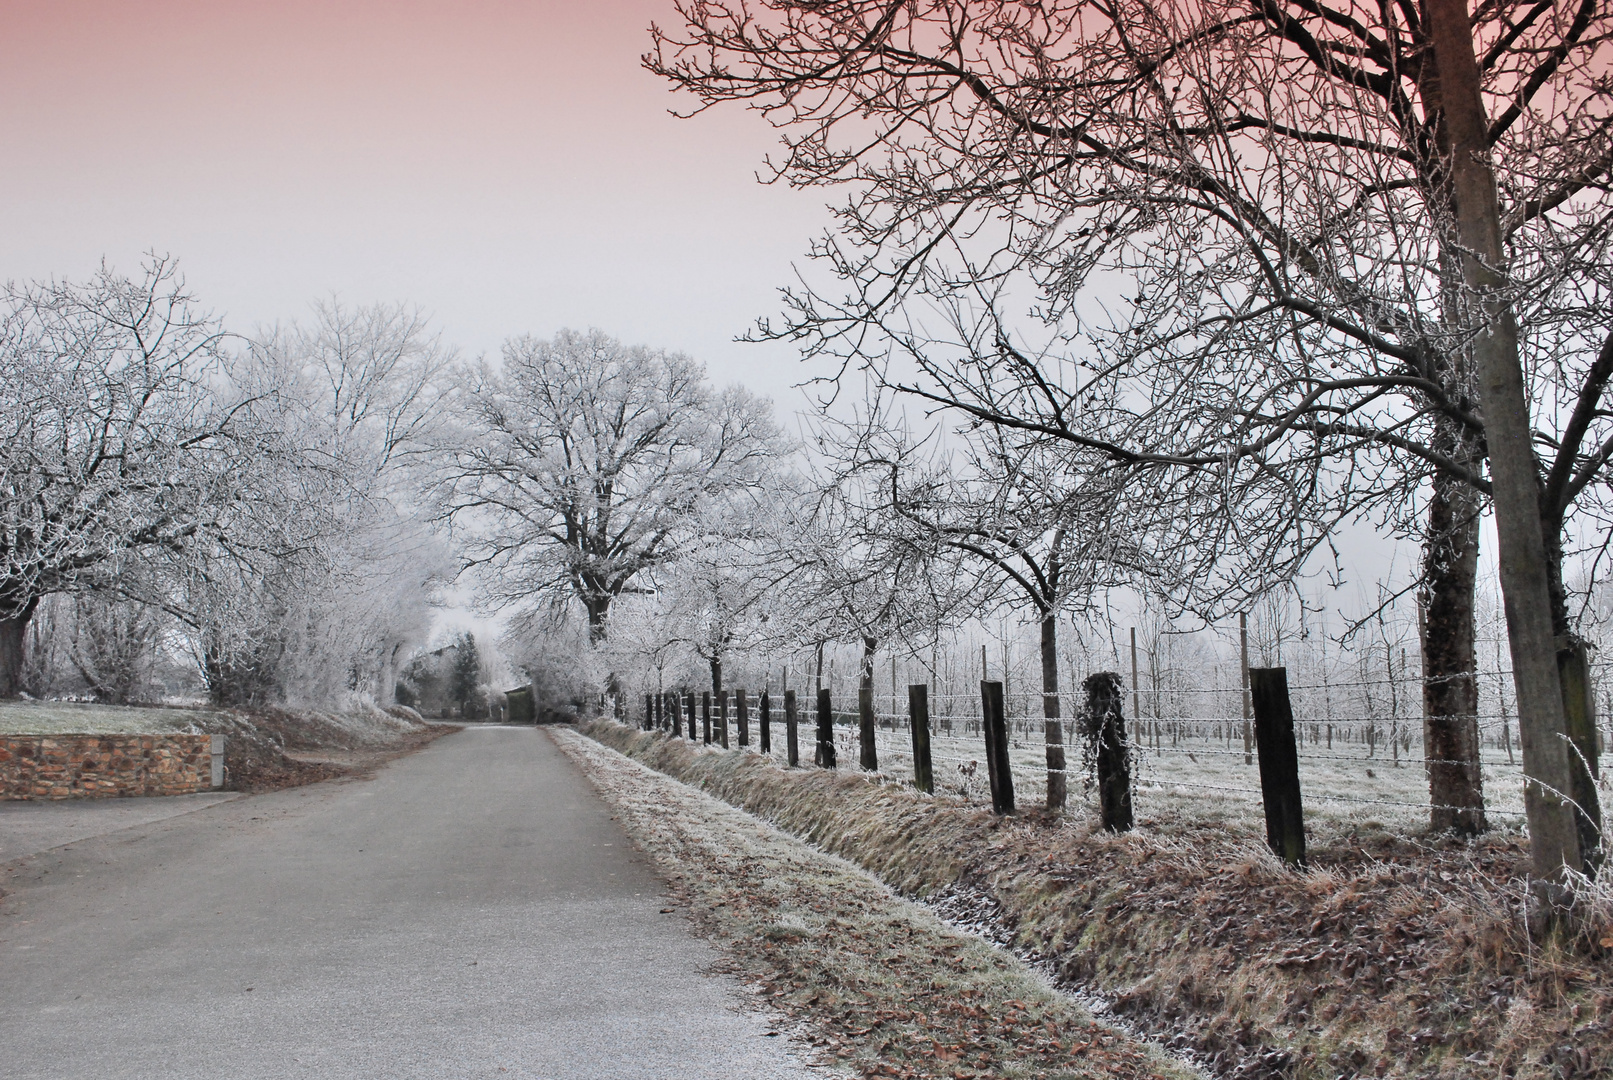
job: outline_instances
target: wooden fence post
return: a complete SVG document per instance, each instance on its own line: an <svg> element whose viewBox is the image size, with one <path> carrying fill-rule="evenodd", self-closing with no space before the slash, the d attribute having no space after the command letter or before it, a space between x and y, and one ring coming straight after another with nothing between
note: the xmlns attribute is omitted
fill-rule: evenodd
<svg viewBox="0 0 1613 1080"><path fill-rule="evenodd" d="M749 731L748 698L745 690L739 689L735 691L736 699L736 716L738 735L738 744L742 749L750 746Z"/></svg>
<svg viewBox="0 0 1613 1080"><path fill-rule="evenodd" d="M759 708L760 712L759 718L760 752L764 755L771 755L771 702L769 690L765 689L761 695Z"/></svg>
<svg viewBox="0 0 1613 1080"><path fill-rule="evenodd" d="M710 691L703 691L701 697L701 711L703 744L708 745L712 744L712 696Z"/></svg>
<svg viewBox="0 0 1613 1080"><path fill-rule="evenodd" d="M829 688L821 688L817 694L817 722L816 727L817 743L814 763L823 768L833 769L837 767L833 717L831 706L831 696Z"/></svg>
<svg viewBox="0 0 1613 1080"><path fill-rule="evenodd" d="M1304 867L1306 860L1304 824L1293 717L1284 667L1248 669L1268 842L1273 851L1291 865Z"/></svg>
<svg viewBox="0 0 1613 1080"><path fill-rule="evenodd" d="M690 742L696 741L698 737L696 715L696 699L693 691L688 691L685 696L687 737Z"/></svg>
<svg viewBox="0 0 1613 1080"><path fill-rule="evenodd" d="M861 768L867 771L878 771L878 761L875 727L875 714L873 688L870 680L864 680L864 684L859 689L859 734L860 746L859 761Z"/></svg>
<svg viewBox="0 0 1613 1080"><path fill-rule="evenodd" d="M725 749L729 749L729 690L723 689L717 693L717 723L720 745Z"/></svg>
<svg viewBox="0 0 1613 1080"><path fill-rule="evenodd" d="M787 765L793 767L799 765L798 733L798 711L796 691L787 689L784 694L784 705L786 732L786 747Z"/></svg>
<svg viewBox="0 0 1613 1080"><path fill-rule="evenodd" d="M994 812L1001 814L1011 813L1016 809L1009 756L1003 685L1000 681L983 681L981 683L983 725L989 780Z"/></svg>
<svg viewBox="0 0 1613 1080"><path fill-rule="evenodd" d="M927 684L914 684L909 686L910 723L914 761L915 787L927 793L933 793L933 777L930 742Z"/></svg>
<svg viewBox="0 0 1613 1080"><path fill-rule="evenodd" d="M1122 676L1115 672L1099 672L1089 676L1084 682L1085 701L1080 718L1080 728L1088 746L1093 748L1100 807L1100 825L1106 831L1125 832L1133 827L1131 758L1123 711L1124 692Z"/></svg>

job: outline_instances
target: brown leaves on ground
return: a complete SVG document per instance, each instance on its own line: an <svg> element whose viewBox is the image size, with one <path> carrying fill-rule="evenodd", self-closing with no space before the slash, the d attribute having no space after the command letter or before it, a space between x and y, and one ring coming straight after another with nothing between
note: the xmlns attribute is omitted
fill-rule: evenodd
<svg viewBox="0 0 1613 1080"><path fill-rule="evenodd" d="M554 734L617 811L624 826L667 877L701 931L723 950L728 969L746 979L768 1003L795 1021L796 1035L816 1047L820 1058L870 1078L1158 1077L1179 1075L1173 1065L1132 1039L1097 1024L1071 1001L1051 991L1042 979L987 943L950 929L925 910L901 900L874 878L751 817L565 730Z"/></svg>

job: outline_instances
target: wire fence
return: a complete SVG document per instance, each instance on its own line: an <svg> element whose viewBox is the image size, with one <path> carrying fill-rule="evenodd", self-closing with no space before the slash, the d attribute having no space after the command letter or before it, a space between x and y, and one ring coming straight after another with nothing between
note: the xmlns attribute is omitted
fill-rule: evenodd
<svg viewBox="0 0 1613 1080"><path fill-rule="evenodd" d="M1403 834L1426 829L1432 810L1423 742L1420 691L1413 698L1404 682L1361 680L1294 685L1290 688L1307 825L1329 832L1376 827ZM1171 704L1197 707L1168 713L1146 691L1126 692L1128 738L1132 749L1135 809L1139 820L1185 818L1202 823L1258 822L1263 817L1259 770L1243 689L1237 687L1173 688ZM979 694L929 690L931 758L936 792L987 805L991 804ZM1516 719L1504 711L1477 716L1485 809L1494 827L1522 827L1523 775ZM1045 803L1048 773L1042 694L1020 691L1006 695L1010 766L1020 807ZM874 694L875 748L881 774L911 780L914 762L905 688L898 693ZM839 768L857 769L861 750L856 692L831 694ZM1067 715L1057 723L1065 748L1068 796L1072 802L1095 799L1082 765L1082 749L1076 722ZM816 737L815 699L807 692L799 694L799 745L802 764L811 765ZM785 753L782 696L771 694L771 755L782 763ZM758 693L748 694L750 753L760 750ZM738 750L736 701L730 696L727 719L731 749ZM714 731L722 721L714 698ZM1073 711L1067 694L1060 703L1065 713Z"/></svg>

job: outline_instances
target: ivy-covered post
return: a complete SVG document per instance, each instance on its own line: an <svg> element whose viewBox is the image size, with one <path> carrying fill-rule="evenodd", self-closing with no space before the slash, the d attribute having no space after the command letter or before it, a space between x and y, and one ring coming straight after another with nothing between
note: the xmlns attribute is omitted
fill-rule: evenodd
<svg viewBox="0 0 1613 1080"><path fill-rule="evenodd" d="M1123 714L1124 687L1122 677L1117 672L1100 672L1089 676L1083 683L1085 698L1077 723L1083 738L1083 764L1089 776L1094 776L1099 796L1101 827L1112 832L1129 831L1133 826L1132 787L1130 751Z"/></svg>

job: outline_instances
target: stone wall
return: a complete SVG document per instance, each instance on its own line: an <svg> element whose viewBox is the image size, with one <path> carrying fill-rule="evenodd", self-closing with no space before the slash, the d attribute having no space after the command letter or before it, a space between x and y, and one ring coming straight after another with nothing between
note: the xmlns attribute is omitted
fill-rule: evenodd
<svg viewBox="0 0 1613 1080"><path fill-rule="evenodd" d="M222 760L222 738L205 734L85 735L0 735L0 800L45 799L175 795L206 791L223 783L214 759Z"/></svg>

